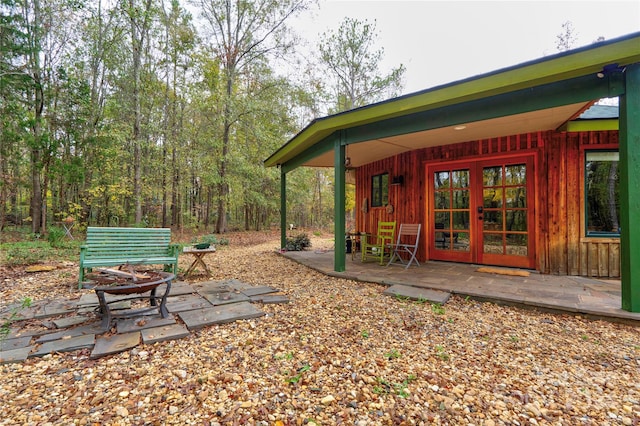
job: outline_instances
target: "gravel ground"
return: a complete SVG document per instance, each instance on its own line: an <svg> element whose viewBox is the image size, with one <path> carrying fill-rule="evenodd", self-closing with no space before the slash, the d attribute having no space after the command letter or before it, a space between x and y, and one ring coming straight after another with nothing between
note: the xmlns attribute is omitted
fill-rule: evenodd
<svg viewBox="0 0 640 426"><path fill-rule="evenodd" d="M278 237L261 234L259 239L242 236L207 259L216 280L234 278L256 285L272 285L289 296L290 304L261 306L268 315L259 319L209 327L180 340L140 346L130 351L95 360L89 359L89 351L50 355L23 363L0 366L0 425L131 425L306 425L601 425L640 425L640 333L637 327L483 303L454 297L443 307L384 296L382 286L327 277L275 254ZM14 270L0 281L3 305L29 295L33 299L80 296L74 288L77 265L66 264L51 272L29 275ZM331 246L330 240L315 239L313 249Z"/></svg>

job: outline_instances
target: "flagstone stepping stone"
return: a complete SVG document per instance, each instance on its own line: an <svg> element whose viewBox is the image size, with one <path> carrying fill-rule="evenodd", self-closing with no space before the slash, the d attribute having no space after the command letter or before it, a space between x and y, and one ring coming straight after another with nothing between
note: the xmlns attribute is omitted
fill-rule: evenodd
<svg viewBox="0 0 640 426"><path fill-rule="evenodd" d="M106 299L109 305L111 311L118 310L131 309L131 300L126 300L117 302L109 303L109 298ZM80 314L84 314L92 312L98 312L98 306L96 305L94 306L88 306L80 308L76 311Z"/></svg>
<svg viewBox="0 0 640 426"><path fill-rule="evenodd" d="M96 341L92 352L90 356L92 359L124 351L139 345L141 336L140 331L136 332L99 337Z"/></svg>
<svg viewBox="0 0 640 426"><path fill-rule="evenodd" d="M158 314L154 314L153 316L139 317L135 318L117 319L117 333L127 333L135 331L140 331L144 329L153 328L170 325L176 323L174 316L170 314L167 318L163 318Z"/></svg>
<svg viewBox="0 0 640 426"><path fill-rule="evenodd" d="M400 296L409 298L415 300L424 300L435 303L443 304L447 302L451 295L450 293L442 291L409 286L401 285L393 285L384 291L383 294L394 296Z"/></svg>
<svg viewBox="0 0 640 426"><path fill-rule="evenodd" d="M84 323L96 319L93 317L81 315L76 315L74 316L70 316L57 319L53 320L53 324L59 329L65 328Z"/></svg>
<svg viewBox="0 0 640 426"><path fill-rule="evenodd" d="M88 334L69 338L67 339L59 339L42 343L37 350L29 355L29 357L38 357L55 352L68 352L86 348L90 348L94 345L95 339L95 334Z"/></svg>
<svg viewBox="0 0 640 426"><path fill-rule="evenodd" d="M148 344L165 341L178 339L186 337L190 335L189 330L182 324L172 324L168 325L141 330L143 343Z"/></svg>
<svg viewBox="0 0 640 426"><path fill-rule="evenodd" d="M179 281L181 282L172 282L169 297L190 294L192 294L196 292L194 288L188 283ZM160 294L162 293L157 293Z"/></svg>
<svg viewBox="0 0 640 426"><path fill-rule="evenodd" d="M33 346L26 346L26 347L5 351L0 351L0 364L5 364L25 361L28 358L29 354L33 348Z"/></svg>
<svg viewBox="0 0 640 426"><path fill-rule="evenodd" d="M62 330L57 332L46 334L39 337L36 341L36 343L40 343L49 342L56 340L73 338L78 336L99 334L104 332L101 327L100 323L96 321L78 327L67 329Z"/></svg>
<svg viewBox="0 0 640 426"><path fill-rule="evenodd" d="M240 302L207 308L183 312L178 314L182 320L190 330L202 328L209 325L226 323L246 319L257 318L265 315L265 313L259 310L249 302Z"/></svg>
<svg viewBox="0 0 640 426"><path fill-rule="evenodd" d="M167 300L166 306L169 312L173 312L174 313L204 308L211 307L211 303L199 295L185 295L183 296L178 296Z"/></svg>
<svg viewBox="0 0 640 426"><path fill-rule="evenodd" d="M267 295L259 295L251 297L251 303L276 304L284 304L289 303L289 298L284 295L275 295L269 294Z"/></svg>
<svg viewBox="0 0 640 426"><path fill-rule="evenodd" d="M72 301L54 301L44 306L44 310L45 316L53 316L75 312L76 306L76 302Z"/></svg>
<svg viewBox="0 0 640 426"><path fill-rule="evenodd" d="M25 272L30 273L44 272L48 272L53 271L57 269L57 267L52 265L32 265L25 268Z"/></svg>
<svg viewBox="0 0 640 426"><path fill-rule="evenodd" d="M211 304L215 306L233 303L243 302L250 301L249 297L241 293L232 291L223 291L225 292L213 293L205 293L204 296Z"/></svg>
<svg viewBox="0 0 640 426"><path fill-rule="evenodd" d="M218 289L227 287L233 290L240 291L253 287L250 284L244 283L236 279L227 279L229 280L215 281L210 281L202 283L196 288L199 293L208 293L218 291Z"/></svg>
<svg viewBox="0 0 640 426"><path fill-rule="evenodd" d="M242 293L250 297L252 296L261 295L272 293L276 293L280 291L281 290L268 286L256 286L258 287L253 287L247 288L242 290Z"/></svg>
<svg viewBox="0 0 640 426"><path fill-rule="evenodd" d="M6 351L13 350L26 347L30 344L32 337L30 336L25 336L12 339L0 339L0 351Z"/></svg>
<svg viewBox="0 0 640 426"><path fill-rule="evenodd" d="M82 294L80 298L76 303L78 307L99 305L99 302L96 294L92 292L93 293L88 293Z"/></svg>

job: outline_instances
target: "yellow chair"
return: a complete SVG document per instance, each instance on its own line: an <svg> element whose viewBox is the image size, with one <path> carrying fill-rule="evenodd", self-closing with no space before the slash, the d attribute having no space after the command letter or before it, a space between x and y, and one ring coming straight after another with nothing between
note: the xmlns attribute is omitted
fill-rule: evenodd
<svg viewBox="0 0 640 426"><path fill-rule="evenodd" d="M390 246L394 240L396 226L396 222L378 222L377 235L371 235L363 234L361 238L361 245L362 261L364 262L369 259L372 258L378 261L380 265L384 265L384 259L390 257Z"/></svg>

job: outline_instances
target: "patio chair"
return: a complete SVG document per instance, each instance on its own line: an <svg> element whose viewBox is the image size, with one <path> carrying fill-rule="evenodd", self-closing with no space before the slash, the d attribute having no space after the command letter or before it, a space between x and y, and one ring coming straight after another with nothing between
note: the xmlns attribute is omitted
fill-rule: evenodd
<svg viewBox="0 0 640 426"><path fill-rule="evenodd" d="M379 222L376 235L361 234L361 244L362 262L372 258L378 261L380 265L384 265L384 258L390 256L390 245L393 242L395 234L396 222Z"/></svg>
<svg viewBox="0 0 640 426"><path fill-rule="evenodd" d="M398 236L396 244L390 245L392 254L387 266L392 264L405 265L405 269L408 269L413 262L419 267L420 265L416 258L419 241L419 237L421 228L421 224L401 224L399 230ZM397 261L400 263L393 263Z"/></svg>

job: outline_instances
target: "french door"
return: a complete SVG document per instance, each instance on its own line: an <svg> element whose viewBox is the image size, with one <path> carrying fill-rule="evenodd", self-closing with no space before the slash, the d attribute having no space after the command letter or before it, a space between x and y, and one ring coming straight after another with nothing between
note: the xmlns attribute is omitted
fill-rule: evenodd
<svg viewBox="0 0 640 426"><path fill-rule="evenodd" d="M428 166L429 210L429 255L431 259L495 265L533 268L535 257L534 244L533 160L531 156L512 158L503 158L479 161L447 163Z"/></svg>

